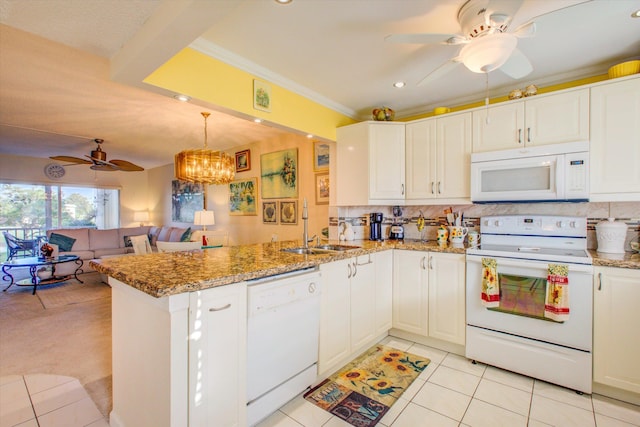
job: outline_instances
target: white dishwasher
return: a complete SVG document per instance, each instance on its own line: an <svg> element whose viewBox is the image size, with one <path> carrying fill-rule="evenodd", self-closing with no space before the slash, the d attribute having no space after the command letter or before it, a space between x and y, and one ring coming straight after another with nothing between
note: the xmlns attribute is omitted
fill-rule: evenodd
<svg viewBox="0 0 640 427"><path fill-rule="evenodd" d="M247 362L247 419L249 425L254 425L311 385L317 378L318 345L320 314L320 273L313 268L248 282L248 305L247 309L248 321Z"/></svg>

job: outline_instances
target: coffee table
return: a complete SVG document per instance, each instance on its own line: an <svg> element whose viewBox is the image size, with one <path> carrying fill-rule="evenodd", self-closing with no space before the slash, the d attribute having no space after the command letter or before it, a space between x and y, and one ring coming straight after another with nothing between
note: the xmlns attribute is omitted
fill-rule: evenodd
<svg viewBox="0 0 640 427"><path fill-rule="evenodd" d="M82 272L83 261L76 255L61 255L54 258L48 258L30 257L14 259L2 264L3 280L11 280L10 284L2 291L7 291L12 285L21 286L33 286L33 295L35 295L37 286L48 285L65 281L74 278L79 282L84 283L78 278L77 274ZM73 274L60 276L56 276L55 271L56 265L70 262L74 262L77 266ZM28 267L32 279L27 279L15 281L13 276L9 270L21 267ZM51 266L51 276L46 278L42 279L37 275L39 268Z"/></svg>

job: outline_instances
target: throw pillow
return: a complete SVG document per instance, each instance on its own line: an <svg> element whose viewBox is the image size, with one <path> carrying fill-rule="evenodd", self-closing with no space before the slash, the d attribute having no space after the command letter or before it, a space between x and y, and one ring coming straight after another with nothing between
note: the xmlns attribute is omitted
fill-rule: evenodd
<svg viewBox="0 0 640 427"><path fill-rule="evenodd" d="M190 241L192 232L190 226L182 235L180 241L183 242L188 242Z"/></svg>
<svg viewBox="0 0 640 427"><path fill-rule="evenodd" d="M49 243L53 244L58 245L60 252L70 252L76 239L63 235L55 233L51 233L49 239Z"/></svg>

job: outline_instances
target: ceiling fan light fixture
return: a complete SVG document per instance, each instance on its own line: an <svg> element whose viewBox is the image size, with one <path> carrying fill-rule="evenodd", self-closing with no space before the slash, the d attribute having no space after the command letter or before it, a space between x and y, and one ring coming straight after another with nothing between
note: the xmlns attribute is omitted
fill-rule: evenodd
<svg viewBox="0 0 640 427"><path fill-rule="evenodd" d="M516 47L517 43L517 38L511 34L507 33L493 33L485 35L474 40L462 48L459 56L466 67L471 71L477 73L488 73L502 66L508 59Z"/></svg>
<svg viewBox="0 0 640 427"><path fill-rule="evenodd" d="M204 148L184 150L174 156L174 169L176 178L180 180L191 182L209 184L227 184L234 179L235 171L234 159L226 153L219 151L209 150L207 147L207 119L210 113L205 112L201 113L204 118L205 123L204 130Z"/></svg>

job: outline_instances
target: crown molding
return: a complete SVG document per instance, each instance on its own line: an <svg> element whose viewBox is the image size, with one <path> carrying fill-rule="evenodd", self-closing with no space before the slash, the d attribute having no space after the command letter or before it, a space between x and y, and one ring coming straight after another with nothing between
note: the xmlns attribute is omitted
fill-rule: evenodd
<svg viewBox="0 0 640 427"><path fill-rule="evenodd" d="M322 95L307 88L247 59L225 49L203 38L198 38L188 46L201 53L221 61L234 67L277 85L319 104L353 119L357 119L358 115L355 111L345 106L331 100Z"/></svg>

